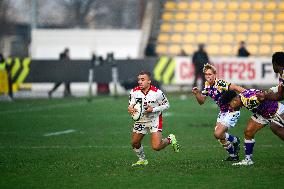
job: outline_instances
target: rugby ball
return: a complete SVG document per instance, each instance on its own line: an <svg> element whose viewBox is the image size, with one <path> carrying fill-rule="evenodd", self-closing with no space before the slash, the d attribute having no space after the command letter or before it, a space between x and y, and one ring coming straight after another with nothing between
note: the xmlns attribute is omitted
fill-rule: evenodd
<svg viewBox="0 0 284 189"><path fill-rule="evenodd" d="M136 110L137 111L132 114L131 115L133 120L136 121L137 121L141 118L142 114L142 103L141 102L137 102L134 106L134 107Z"/></svg>

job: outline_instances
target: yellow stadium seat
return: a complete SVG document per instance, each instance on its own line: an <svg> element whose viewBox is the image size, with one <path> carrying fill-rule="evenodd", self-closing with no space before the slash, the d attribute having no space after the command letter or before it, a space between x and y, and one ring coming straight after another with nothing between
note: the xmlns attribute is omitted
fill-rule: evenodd
<svg viewBox="0 0 284 189"><path fill-rule="evenodd" d="M225 15L225 19L229 21L235 21L237 17L237 14L233 12L230 12Z"/></svg>
<svg viewBox="0 0 284 189"><path fill-rule="evenodd" d="M267 23L263 24L263 26L262 31L265 32L273 32L273 24L269 23Z"/></svg>
<svg viewBox="0 0 284 189"><path fill-rule="evenodd" d="M239 23L237 29L238 32L247 32L248 30L248 24L246 23Z"/></svg>
<svg viewBox="0 0 284 189"><path fill-rule="evenodd" d="M269 12L266 13L263 15L264 21L273 21L275 17L274 13L271 12L267 13Z"/></svg>
<svg viewBox="0 0 284 189"><path fill-rule="evenodd" d="M163 16L162 14L162 19L166 21L169 21L173 19L174 17L172 13L168 12L164 12Z"/></svg>
<svg viewBox="0 0 284 189"><path fill-rule="evenodd" d="M279 3L278 7L280 11L284 11L284 2L279 2Z"/></svg>
<svg viewBox="0 0 284 189"><path fill-rule="evenodd" d="M186 14L182 12L180 12L176 14L175 17L175 19L178 21L187 19L186 18Z"/></svg>
<svg viewBox="0 0 284 189"><path fill-rule="evenodd" d="M275 27L275 31L278 32L284 32L284 25L282 22L281 24L277 24Z"/></svg>
<svg viewBox="0 0 284 189"><path fill-rule="evenodd" d="M200 21L207 21L211 20L212 15L211 14L210 12L202 12L200 15Z"/></svg>
<svg viewBox="0 0 284 189"><path fill-rule="evenodd" d="M221 39L221 38L220 34L214 33L215 34L210 34L209 37L209 43L220 43Z"/></svg>
<svg viewBox="0 0 284 189"><path fill-rule="evenodd" d="M220 52L219 47L218 45L208 45L207 48L206 48L209 55L219 55L219 50Z"/></svg>
<svg viewBox="0 0 284 189"><path fill-rule="evenodd" d="M188 55L189 55L193 54L194 50L195 50L193 46L191 45L183 45L183 48Z"/></svg>
<svg viewBox="0 0 284 189"><path fill-rule="evenodd" d="M221 50L221 54L224 55L232 55L230 56L235 55L235 52L233 50L232 46L230 45L222 45L220 49Z"/></svg>
<svg viewBox="0 0 284 189"><path fill-rule="evenodd" d="M272 1L269 1L265 3L264 9L269 10L275 10L276 8L276 2Z"/></svg>
<svg viewBox="0 0 284 189"><path fill-rule="evenodd" d="M258 46L256 45L247 45L247 48L249 52L253 55L259 54L258 53Z"/></svg>
<svg viewBox="0 0 284 189"><path fill-rule="evenodd" d="M171 37L171 41L174 43L180 43L182 40L182 36L179 34L173 34Z"/></svg>
<svg viewBox="0 0 284 189"><path fill-rule="evenodd" d="M200 43L207 43L208 37L206 34L200 34L196 36L197 42Z"/></svg>
<svg viewBox="0 0 284 189"><path fill-rule="evenodd" d="M200 10L201 6L201 2L195 1L193 1L190 6L191 10Z"/></svg>
<svg viewBox="0 0 284 189"><path fill-rule="evenodd" d="M173 31L178 32L183 32L185 30L185 26L184 23L176 23L178 24L174 24L173 29Z"/></svg>
<svg viewBox="0 0 284 189"><path fill-rule="evenodd" d="M243 12L238 15L238 19L241 21L248 21L249 19L249 14L247 12Z"/></svg>
<svg viewBox="0 0 284 189"><path fill-rule="evenodd" d="M262 10L264 6L263 3L263 2L258 1L254 1L252 4L252 9L255 10Z"/></svg>
<svg viewBox="0 0 284 189"><path fill-rule="evenodd" d="M169 48L165 45L158 44L156 48L157 53L160 54L167 54L167 49Z"/></svg>
<svg viewBox="0 0 284 189"><path fill-rule="evenodd" d="M246 35L242 33L238 33L236 36L236 40L237 42L242 41L246 41L247 40L247 36Z"/></svg>
<svg viewBox="0 0 284 189"><path fill-rule="evenodd" d="M272 52L277 52L282 51L283 53L284 49L284 46L282 45L273 45L272 48Z"/></svg>
<svg viewBox="0 0 284 189"><path fill-rule="evenodd" d="M270 34L262 34L260 37L260 42L263 43L270 43L272 40L272 38Z"/></svg>
<svg viewBox="0 0 284 189"><path fill-rule="evenodd" d="M224 25L224 31L227 32L235 32L236 28L236 24L234 23L228 23Z"/></svg>
<svg viewBox="0 0 284 189"><path fill-rule="evenodd" d="M191 21L197 21L198 19L199 14L196 12L190 12L187 16L187 18Z"/></svg>
<svg viewBox="0 0 284 189"><path fill-rule="evenodd" d="M276 14L276 21L283 22L284 20L284 12L278 12L280 13Z"/></svg>
<svg viewBox="0 0 284 189"><path fill-rule="evenodd" d="M212 19L215 21L223 21L224 17L224 14L221 12L217 12L212 15Z"/></svg>
<svg viewBox="0 0 284 189"><path fill-rule="evenodd" d="M273 40L274 44L283 44L284 42L284 33L280 33L278 34L274 34L273 36Z"/></svg>
<svg viewBox="0 0 284 189"><path fill-rule="evenodd" d="M186 2L182 2L184 1L180 2L177 4L177 8L181 10L189 9L188 8L188 3Z"/></svg>
<svg viewBox="0 0 284 189"><path fill-rule="evenodd" d="M260 23L253 23L249 25L249 31L252 32L261 32L261 27Z"/></svg>
<svg viewBox="0 0 284 189"><path fill-rule="evenodd" d="M212 23L211 26L211 31L214 32L222 32L223 30L223 24L219 23Z"/></svg>
<svg viewBox="0 0 284 189"><path fill-rule="evenodd" d="M200 32L209 32L210 30L210 25L207 23L201 23L200 25L199 23L198 30Z"/></svg>
<svg viewBox="0 0 284 189"><path fill-rule="evenodd" d="M258 12L252 12L251 15L251 20L254 21L260 21L262 18L262 14Z"/></svg>
<svg viewBox="0 0 284 189"><path fill-rule="evenodd" d="M181 51L181 46L179 45L171 45L168 50L169 50L169 53L174 55L178 55Z"/></svg>
<svg viewBox="0 0 284 189"><path fill-rule="evenodd" d="M176 3L175 2L167 1L165 4L165 9L168 10L172 10L176 8Z"/></svg>
<svg viewBox="0 0 284 189"><path fill-rule="evenodd" d="M164 23L160 26L160 30L163 32L169 32L173 29L172 28L171 24L165 23Z"/></svg>
<svg viewBox="0 0 284 189"><path fill-rule="evenodd" d="M240 10L250 10L251 6L250 2L244 1L245 2L240 2L240 7L239 5Z"/></svg>
<svg viewBox="0 0 284 189"><path fill-rule="evenodd" d="M229 1L227 6L229 10L236 10L240 7L239 6L238 2L230 1Z"/></svg>
<svg viewBox="0 0 284 189"><path fill-rule="evenodd" d="M169 41L169 35L167 34L163 34L163 33L159 35L157 40L159 44L160 43L165 43Z"/></svg>
<svg viewBox="0 0 284 189"><path fill-rule="evenodd" d="M222 42L225 43L233 43L234 41L234 36L231 34L223 34L222 37Z"/></svg>
<svg viewBox="0 0 284 189"><path fill-rule="evenodd" d="M190 23L186 25L186 31L191 32L196 32L197 30L197 24L195 23Z"/></svg>
<svg viewBox="0 0 284 189"><path fill-rule="evenodd" d="M226 3L221 1L220 2L216 1L218 2L215 2L215 9L218 10L224 10L226 6Z"/></svg>
<svg viewBox="0 0 284 189"><path fill-rule="evenodd" d="M185 43L193 43L195 40L196 36L193 34L188 34L184 35L184 39L183 37Z"/></svg>
<svg viewBox="0 0 284 189"><path fill-rule="evenodd" d="M259 54L262 55L271 55L271 52L270 54L271 50L271 49L269 45L260 45L259 48Z"/></svg>
<svg viewBox="0 0 284 189"><path fill-rule="evenodd" d="M258 43L259 41L259 35L255 34L249 34L247 38L247 42L250 43Z"/></svg>
<svg viewBox="0 0 284 189"><path fill-rule="evenodd" d="M213 8L213 2L209 1L206 1L201 4L203 5L202 8L204 10L212 10Z"/></svg>

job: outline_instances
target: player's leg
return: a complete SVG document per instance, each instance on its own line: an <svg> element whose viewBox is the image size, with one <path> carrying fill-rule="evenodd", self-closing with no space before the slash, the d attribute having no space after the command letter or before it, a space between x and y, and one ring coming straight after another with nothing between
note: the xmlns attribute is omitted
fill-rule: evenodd
<svg viewBox="0 0 284 189"><path fill-rule="evenodd" d="M240 142L239 138L228 133L229 128L233 127L237 124L236 123L240 116L240 112L238 111L234 112L222 113L221 112L219 113L215 129L214 134L215 138L219 141L226 151L228 152L229 156L225 161L235 161L239 160L238 154L240 147Z"/></svg>
<svg viewBox="0 0 284 189"><path fill-rule="evenodd" d="M277 115L273 120L271 124L270 128L274 134L278 136L278 137L284 141L284 120L283 122L284 118L284 107L281 103L280 106L277 112Z"/></svg>
<svg viewBox="0 0 284 189"><path fill-rule="evenodd" d="M284 141L284 127L281 127L274 123L272 123L270 127L270 128L274 134L278 136L278 137Z"/></svg>
<svg viewBox="0 0 284 189"><path fill-rule="evenodd" d="M151 141L152 149L156 151L159 151L164 148L170 144L170 140L167 138L162 139L162 132L158 131L159 132L153 132L151 135Z"/></svg>
<svg viewBox="0 0 284 189"><path fill-rule="evenodd" d="M143 146L141 143L141 142L143 138L147 132L146 131L145 125L141 124L134 124L131 141L131 144L133 148L133 150L136 154L138 158L138 161L136 163L132 164L132 166L143 165L147 165L148 163L148 162L145 155L144 151Z"/></svg>
<svg viewBox="0 0 284 189"><path fill-rule="evenodd" d="M244 141L245 155L245 159L238 163L232 164L235 165L252 165L253 163L252 159L254 146L255 142L254 137L257 132L265 126L265 124L255 121L258 119L254 119L250 118L248 122L247 126L244 132Z"/></svg>

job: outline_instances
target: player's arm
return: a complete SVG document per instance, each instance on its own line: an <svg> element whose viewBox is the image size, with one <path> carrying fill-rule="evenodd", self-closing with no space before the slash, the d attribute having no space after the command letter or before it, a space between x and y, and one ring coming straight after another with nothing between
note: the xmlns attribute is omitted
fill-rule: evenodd
<svg viewBox="0 0 284 189"><path fill-rule="evenodd" d="M229 90L233 90L239 92L240 93L244 91L246 89L242 87L234 84L230 84L229 89Z"/></svg>
<svg viewBox="0 0 284 189"><path fill-rule="evenodd" d="M258 99L262 101L266 99L269 100L280 101L284 99L284 93L283 86L279 85L278 87L273 87L268 90L269 91L258 93L257 95Z"/></svg>
<svg viewBox="0 0 284 189"><path fill-rule="evenodd" d="M128 111L131 115L132 114L136 111L137 111L134 107L135 103L135 99L133 94L131 90L129 97L128 110Z"/></svg>
<svg viewBox="0 0 284 189"><path fill-rule="evenodd" d="M159 105L159 106L152 108L154 107L148 106L145 112L149 112L147 113L154 112L161 112L168 109L170 106L168 99L166 97L163 92L159 90L157 93L157 101Z"/></svg>
<svg viewBox="0 0 284 189"><path fill-rule="evenodd" d="M202 94L200 90L196 87L195 86L192 90L192 92L195 96L197 100L200 105L204 104L205 100L206 100L206 96Z"/></svg>

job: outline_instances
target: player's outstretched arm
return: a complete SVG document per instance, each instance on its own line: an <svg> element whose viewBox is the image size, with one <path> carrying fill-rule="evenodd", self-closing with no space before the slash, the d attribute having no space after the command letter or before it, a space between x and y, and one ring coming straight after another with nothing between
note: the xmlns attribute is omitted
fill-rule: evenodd
<svg viewBox="0 0 284 189"><path fill-rule="evenodd" d="M232 83L229 87L229 90L234 90L240 93L244 91L245 89L246 91L246 89L240 86L233 84Z"/></svg>
<svg viewBox="0 0 284 189"><path fill-rule="evenodd" d="M197 100L200 105L204 104L205 100L206 100L206 96L202 95L200 91L197 87L193 87L192 92L196 97Z"/></svg>

